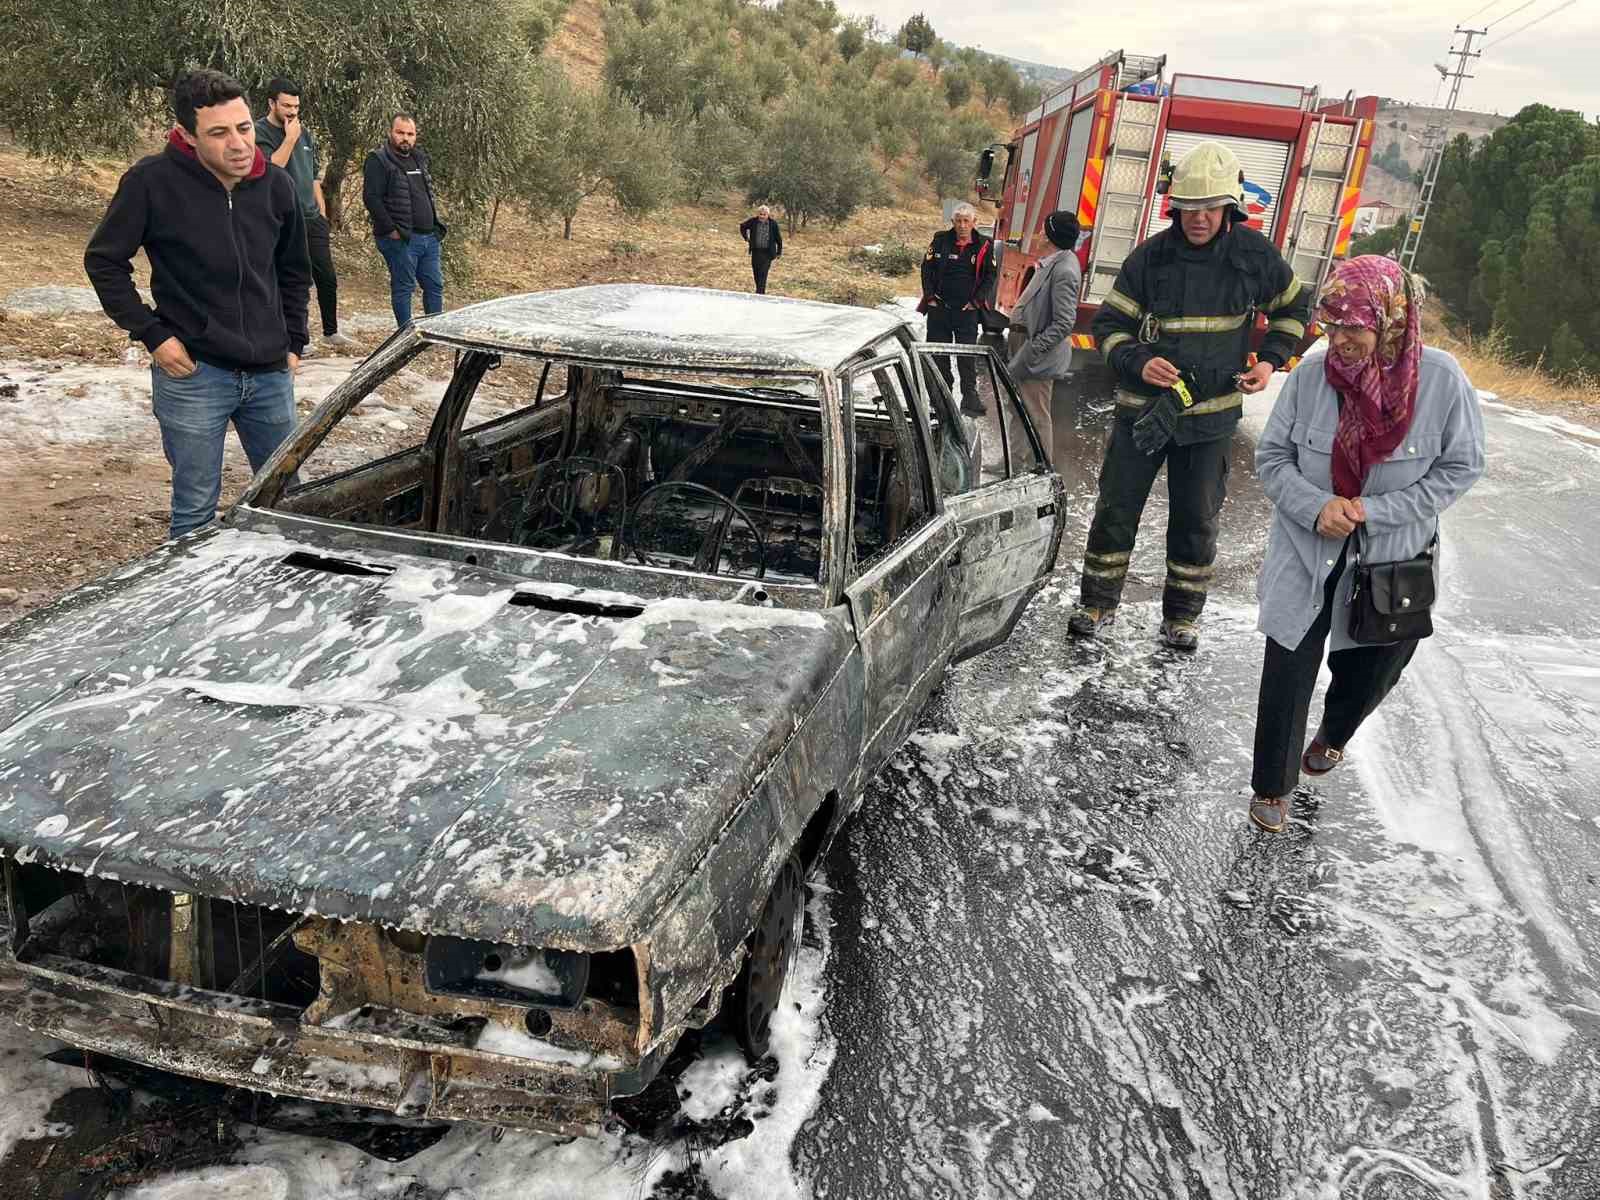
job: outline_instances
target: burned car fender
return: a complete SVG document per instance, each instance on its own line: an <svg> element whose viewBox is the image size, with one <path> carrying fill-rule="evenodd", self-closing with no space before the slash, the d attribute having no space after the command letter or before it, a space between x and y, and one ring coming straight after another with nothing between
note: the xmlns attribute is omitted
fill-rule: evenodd
<svg viewBox="0 0 1600 1200"><path fill-rule="evenodd" d="M795 716L793 729L707 853L660 916L646 943L636 948L641 986L640 1054L678 1037L684 1028L702 1024L717 1012L722 988L732 981L742 961L744 943L785 860L798 849L809 864L846 817L856 790L865 684L864 662L847 624L840 622L829 673L819 673L812 679L814 702L807 712Z"/></svg>

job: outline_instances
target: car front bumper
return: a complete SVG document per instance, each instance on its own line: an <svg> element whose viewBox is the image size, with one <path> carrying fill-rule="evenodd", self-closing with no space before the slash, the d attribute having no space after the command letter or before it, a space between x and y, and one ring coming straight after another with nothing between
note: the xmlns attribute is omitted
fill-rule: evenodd
<svg viewBox="0 0 1600 1200"><path fill-rule="evenodd" d="M603 1055L588 1063L541 1061L476 1050L466 1044L467 1035L396 1012L376 1013L359 1029L308 1025L293 1006L157 981L49 954L24 963L0 954L0 1007L23 1026L77 1047L179 1074L258 1091L370 1108L403 1117L469 1121L575 1136L595 1135L613 1097L639 1093L654 1075L664 1049L627 1064Z"/></svg>

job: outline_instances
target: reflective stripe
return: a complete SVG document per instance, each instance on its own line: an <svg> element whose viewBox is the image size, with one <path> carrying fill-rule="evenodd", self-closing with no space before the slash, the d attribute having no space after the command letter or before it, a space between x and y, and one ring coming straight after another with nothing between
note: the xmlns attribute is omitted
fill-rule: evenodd
<svg viewBox="0 0 1600 1200"><path fill-rule="evenodd" d="M1104 298L1103 303L1107 304L1135 320L1139 320L1143 315L1144 309L1134 301L1113 287Z"/></svg>
<svg viewBox="0 0 1600 1200"><path fill-rule="evenodd" d="M1168 575L1180 576L1192 580L1203 580L1211 578L1215 571L1215 565L1196 566L1177 563L1170 559L1165 562Z"/></svg>
<svg viewBox="0 0 1600 1200"><path fill-rule="evenodd" d="M1298 338L1303 338L1306 333L1306 327L1301 321L1290 318L1276 318L1268 322L1268 333L1275 331L1288 333Z"/></svg>
<svg viewBox="0 0 1600 1200"><path fill-rule="evenodd" d="M1304 286L1303 282L1297 277L1293 277L1288 287L1281 293L1265 305L1265 311L1274 312L1288 305L1298 297Z"/></svg>
<svg viewBox="0 0 1600 1200"><path fill-rule="evenodd" d="M1113 552L1085 552L1085 563L1093 562L1104 566L1125 565L1131 560L1131 551Z"/></svg>
<svg viewBox="0 0 1600 1200"><path fill-rule="evenodd" d="M1113 580L1126 578L1128 568L1126 564L1108 569L1099 569L1090 567L1086 563L1082 571L1083 576Z"/></svg>
<svg viewBox="0 0 1600 1200"><path fill-rule="evenodd" d="M1180 418L1224 411L1234 408L1243 407L1243 393L1237 392L1217 397L1198 403L1180 414Z"/></svg>
<svg viewBox="0 0 1600 1200"><path fill-rule="evenodd" d="M1109 361L1110 355L1116 347L1126 342L1131 342L1133 339L1131 335L1123 332L1116 332L1106 337L1101 344L1101 354Z"/></svg>
<svg viewBox="0 0 1600 1200"><path fill-rule="evenodd" d="M1202 333L1213 333L1230 332L1241 328L1246 322L1248 314L1239 314L1234 316L1181 317L1159 318L1159 326L1161 334Z"/></svg>
<svg viewBox="0 0 1600 1200"><path fill-rule="evenodd" d="M1243 406L1243 394L1238 391L1199 402L1179 413L1180 419L1192 416L1218 412ZM1118 388L1114 391L1114 401L1120 408L1142 409L1155 397L1143 396Z"/></svg>
<svg viewBox="0 0 1600 1200"><path fill-rule="evenodd" d="M1205 594L1209 591L1206 583L1196 583L1183 580L1169 574L1165 581L1165 587L1195 593Z"/></svg>

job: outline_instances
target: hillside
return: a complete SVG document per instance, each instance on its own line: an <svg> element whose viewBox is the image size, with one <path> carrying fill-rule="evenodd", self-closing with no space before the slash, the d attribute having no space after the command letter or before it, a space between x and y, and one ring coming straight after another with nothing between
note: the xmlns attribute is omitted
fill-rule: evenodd
<svg viewBox="0 0 1600 1200"><path fill-rule="evenodd" d="M1417 195L1413 175L1424 163L1424 133L1431 123L1443 120L1451 138L1464 133L1476 142L1488 136L1508 121L1500 115L1461 110L1446 114L1444 110L1430 107L1386 104L1380 110L1374 135L1371 164L1363 188L1363 198L1368 201L1382 201L1404 208L1411 204ZM1405 165L1401 172L1390 169L1397 161Z"/></svg>

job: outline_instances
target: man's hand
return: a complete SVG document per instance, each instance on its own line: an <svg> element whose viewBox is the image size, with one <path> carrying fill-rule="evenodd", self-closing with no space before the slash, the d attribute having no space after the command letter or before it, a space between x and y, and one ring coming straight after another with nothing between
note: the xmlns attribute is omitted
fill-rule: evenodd
<svg viewBox="0 0 1600 1200"><path fill-rule="evenodd" d="M1258 393L1265 389L1275 369L1272 363L1261 359L1248 371L1238 376L1238 383L1241 392L1248 395Z"/></svg>
<svg viewBox="0 0 1600 1200"><path fill-rule="evenodd" d="M292 373L297 372L301 362L301 356L290 351L287 356L288 369Z"/></svg>
<svg viewBox="0 0 1600 1200"><path fill-rule="evenodd" d="M1179 369L1167 359L1158 356L1150 359L1141 370L1141 377L1146 383L1159 388L1168 388L1178 382L1180 375Z"/></svg>
<svg viewBox="0 0 1600 1200"><path fill-rule="evenodd" d="M302 131L302 123L297 115L291 117L287 117L284 122L284 140L286 144L292 145L297 143Z"/></svg>
<svg viewBox="0 0 1600 1200"><path fill-rule="evenodd" d="M185 378L197 372L197 366L176 336L168 338L152 351L152 359L157 367L171 378Z"/></svg>
<svg viewBox="0 0 1600 1200"><path fill-rule="evenodd" d="M1316 531L1326 537L1348 537L1365 519L1364 507L1359 499L1351 499L1335 495L1324 505L1316 520Z"/></svg>
<svg viewBox="0 0 1600 1200"><path fill-rule="evenodd" d="M397 229L392 231L387 237L392 240L401 240L401 235Z"/></svg>

